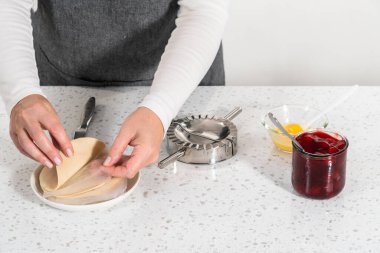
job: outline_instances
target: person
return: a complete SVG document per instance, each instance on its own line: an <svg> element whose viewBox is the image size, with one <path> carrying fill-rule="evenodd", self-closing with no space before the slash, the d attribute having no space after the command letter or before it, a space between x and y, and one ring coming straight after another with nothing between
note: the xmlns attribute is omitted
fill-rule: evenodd
<svg viewBox="0 0 380 253"><path fill-rule="evenodd" d="M73 156L74 151L69 138L55 110L42 91L40 86L48 85L107 86L151 85L150 91L139 106L125 120L110 149L104 164L107 172L113 176L132 177L142 168L157 161L161 142L165 132L182 105L198 85L224 85L224 72L221 39L228 15L228 0L131 0L127 1L115 0L18 0L0 0L0 92L10 116L10 135L17 149L23 154L50 168L63 162L59 150L67 157ZM134 147L131 156L122 156L128 145ZM51 139L45 134L44 129L50 134Z"/></svg>

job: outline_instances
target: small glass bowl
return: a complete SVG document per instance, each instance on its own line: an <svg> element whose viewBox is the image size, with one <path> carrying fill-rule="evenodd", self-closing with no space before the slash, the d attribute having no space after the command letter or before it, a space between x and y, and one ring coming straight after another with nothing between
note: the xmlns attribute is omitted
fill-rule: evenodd
<svg viewBox="0 0 380 253"><path fill-rule="evenodd" d="M262 125L266 128L273 143L276 147L282 151L290 153L292 152L292 144L290 139L279 130L277 128L271 121L268 116L268 112L272 112L275 117L283 124L298 124L302 127L321 112L320 110L311 107L306 105L289 104L285 104L271 109L266 113L262 117ZM326 128L328 124L328 120L325 114L312 124L306 129L303 129L303 131L307 131L309 129Z"/></svg>

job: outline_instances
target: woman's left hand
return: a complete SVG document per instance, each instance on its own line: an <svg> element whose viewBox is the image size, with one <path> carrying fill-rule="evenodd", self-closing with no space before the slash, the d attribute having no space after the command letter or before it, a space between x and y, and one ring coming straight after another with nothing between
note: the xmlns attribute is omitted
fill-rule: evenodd
<svg viewBox="0 0 380 253"><path fill-rule="evenodd" d="M164 134L164 130L161 121L155 113L146 107L140 107L130 115L124 122L114 142L101 169L111 176L133 178L140 169L157 161L159 155L160 147ZM123 156L123 152L127 149L128 145L134 147L130 156Z"/></svg>

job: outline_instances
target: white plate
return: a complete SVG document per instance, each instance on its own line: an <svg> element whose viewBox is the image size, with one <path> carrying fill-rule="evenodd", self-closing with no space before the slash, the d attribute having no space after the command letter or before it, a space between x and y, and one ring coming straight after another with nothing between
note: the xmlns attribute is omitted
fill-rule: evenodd
<svg viewBox="0 0 380 253"><path fill-rule="evenodd" d="M79 205L70 205L59 203L54 202L47 199L43 197L42 190L39 183L39 176L43 167L39 167L32 173L30 181L31 187L36 196L44 203L52 207L63 210L68 211L74 212L79 211L86 211L93 210L106 209L111 207L121 202L125 199L134 191L138 184L140 179L139 172L135 177L131 179L125 179L128 180L127 187L126 191L121 195L113 199L106 201L93 204Z"/></svg>

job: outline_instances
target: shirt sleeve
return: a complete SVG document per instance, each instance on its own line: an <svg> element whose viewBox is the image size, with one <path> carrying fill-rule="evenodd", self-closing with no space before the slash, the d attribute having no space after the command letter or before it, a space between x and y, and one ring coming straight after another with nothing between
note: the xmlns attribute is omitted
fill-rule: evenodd
<svg viewBox="0 0 380 253"><path fill-rule="evenodd" d="M39 84L39 80L34 51L30 12L34 4L34 0L0 0L0 33L1 37L0 42L0 95L3 99L6 107L7 112L9 115L15 104L25 97L32 94L38 94L43 95L42 91Z"/></svg>
<svg viewBox="0 0 380 253"><path fill-rule="evenodd" d="M225 25L228 18L228 0L180 0L178 3L180 7L176 23L176 27L172 33L164 52L154 78L150 92L144 99L140 105L148 108L155 112L160 119L166 132L172 120L176 115L184 103L204 77L211 65L216 55L220 45Z"/></svg>

